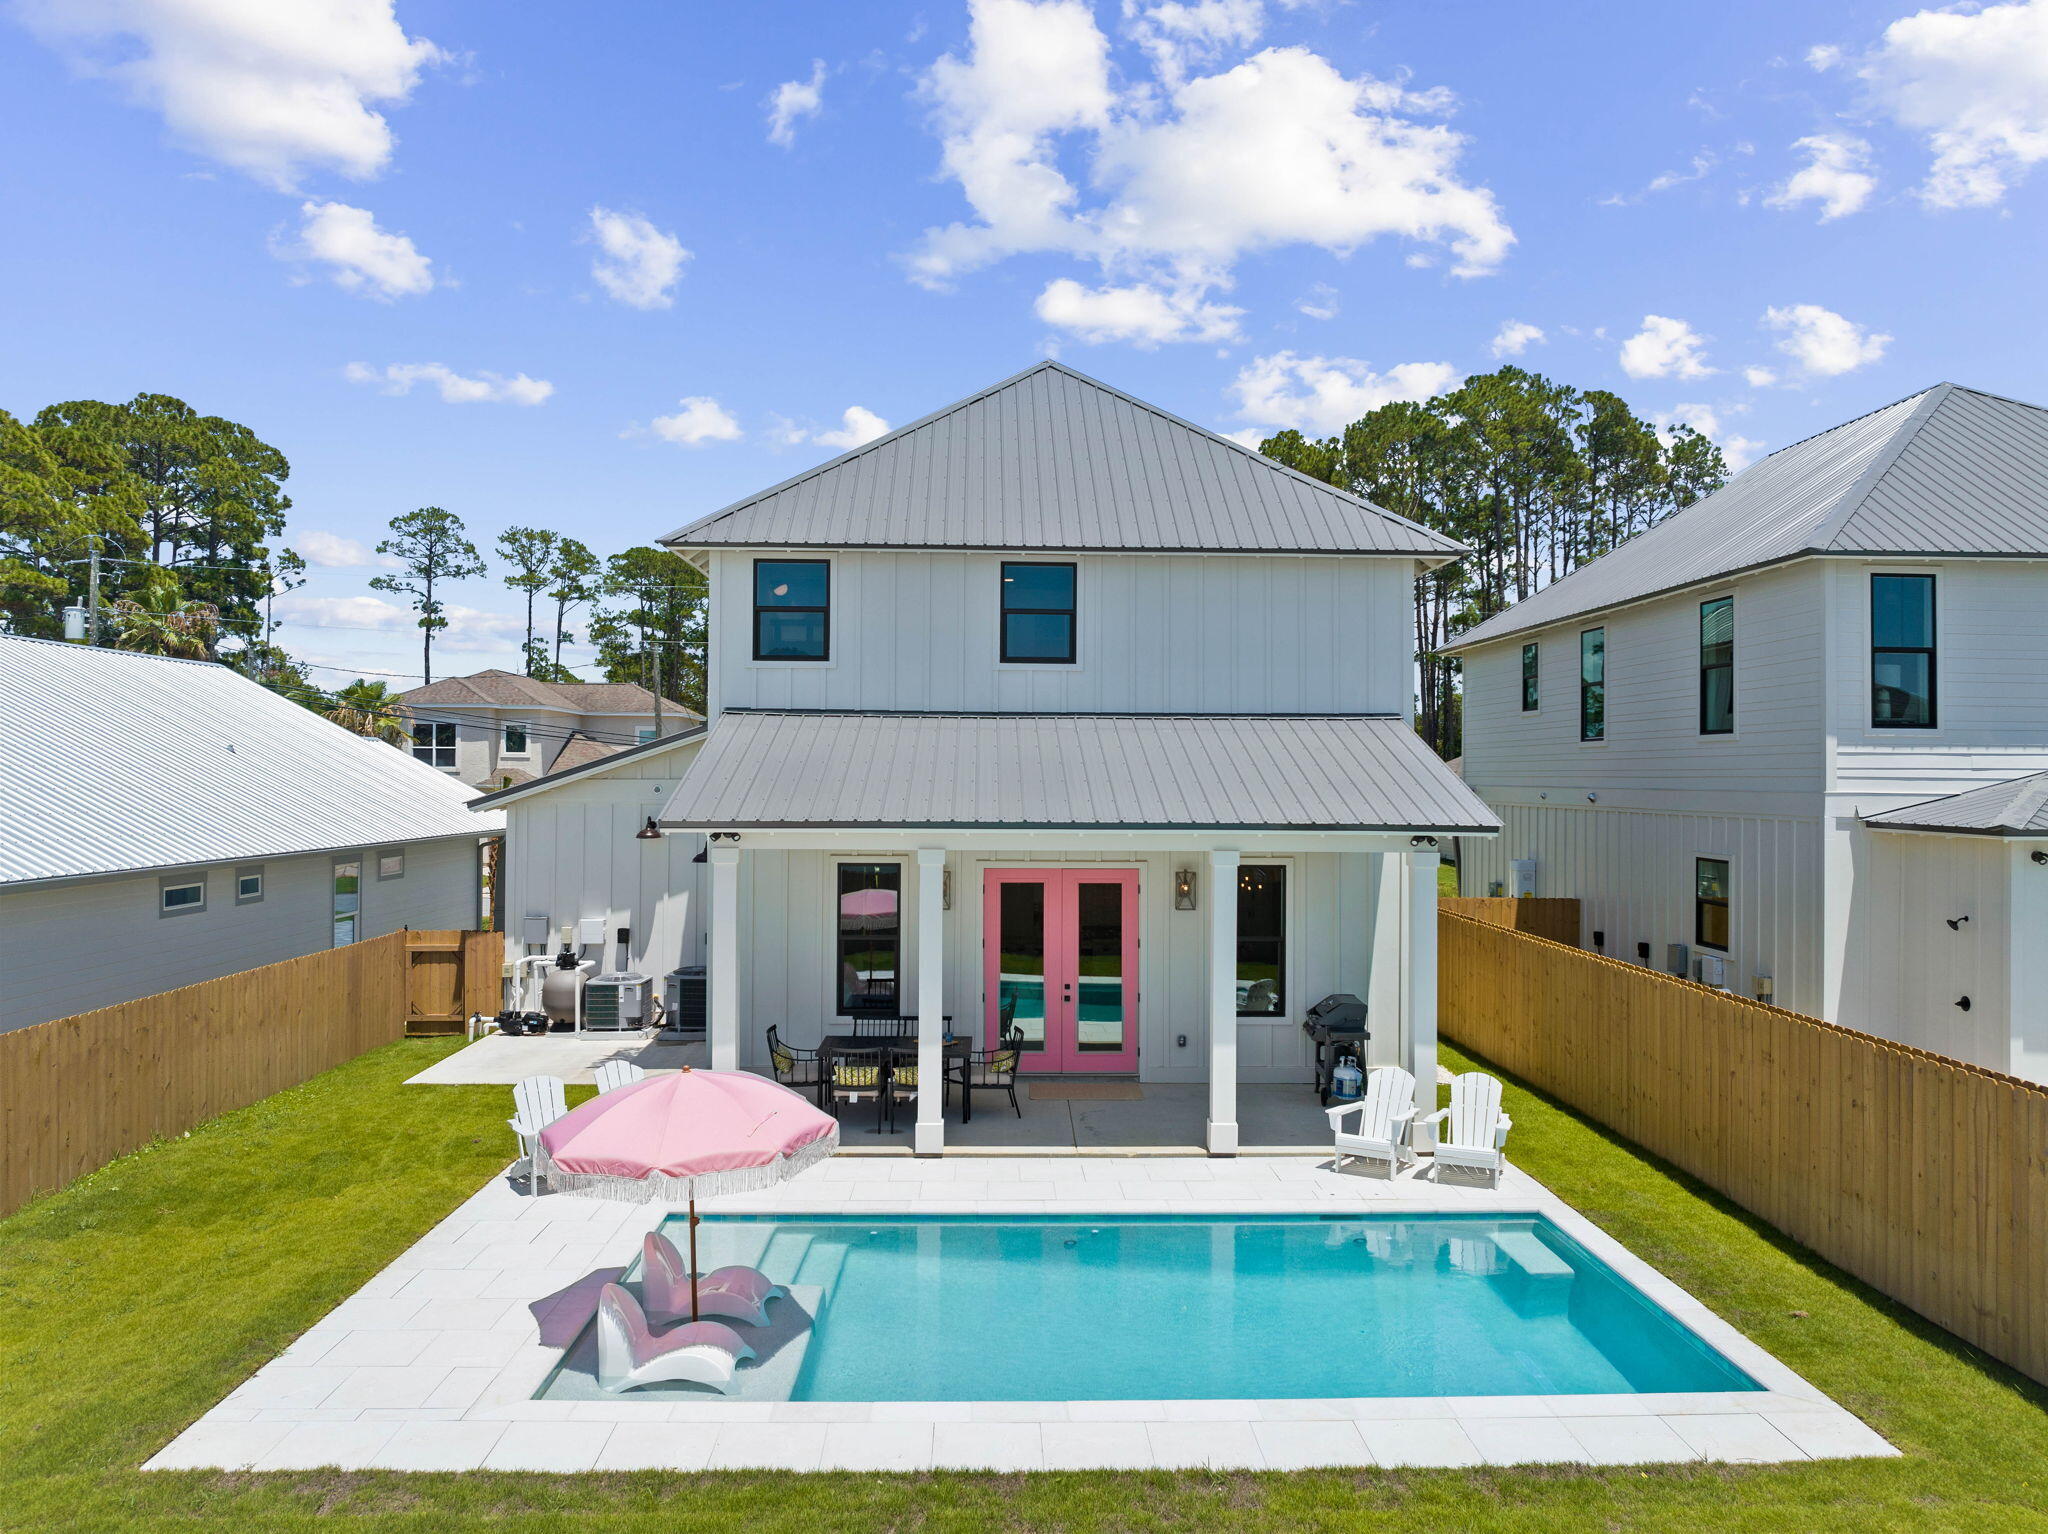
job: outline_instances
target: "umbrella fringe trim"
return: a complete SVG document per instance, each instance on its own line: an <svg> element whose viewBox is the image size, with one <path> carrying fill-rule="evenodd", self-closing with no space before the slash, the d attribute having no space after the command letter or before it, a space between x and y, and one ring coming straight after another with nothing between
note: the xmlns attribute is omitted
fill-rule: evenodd
<svg viewBox="0 0 2048 1534"><path fill-rule="evenodd" d="M760 1166L730 1169L684 1177L655 1174L634 1180L609 1174L565 1172L556 1167L543 1144L536 1147L535 1171L547 1189L632 1203L675 1202L769 1190L835 1154L840 1139L837 1124L826 1134L793 1152Z"/></svg>

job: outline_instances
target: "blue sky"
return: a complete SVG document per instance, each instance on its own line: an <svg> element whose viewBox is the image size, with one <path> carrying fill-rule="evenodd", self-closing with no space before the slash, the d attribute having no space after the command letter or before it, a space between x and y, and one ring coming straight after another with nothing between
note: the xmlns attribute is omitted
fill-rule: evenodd
<svg viewBox="0 0 2048 1534"><path fill-rule="evenodd" d="M292 459L290 542L324 564L284 604L283 643L322 666L404 674L418 670L411 619L368 591L366 553L391 515L432 503L461 514L484 549L509 524L555 526L608 553L676 526L1051 355L1219 431L1328 430L1387 398L1420 397L1507 359L1703 428L1748 458L1944 378L2042 402L2048 160L2048 0L1923 11L1904 4L1442 5L1231 0L981 0L981 4L535 5L273 0L0 0L4 332L0 406L24 415L54 400L163 391L250 425ZM515 663L517 601L492 575L454 590L457 618L436 657L449 670Z"/></svg>

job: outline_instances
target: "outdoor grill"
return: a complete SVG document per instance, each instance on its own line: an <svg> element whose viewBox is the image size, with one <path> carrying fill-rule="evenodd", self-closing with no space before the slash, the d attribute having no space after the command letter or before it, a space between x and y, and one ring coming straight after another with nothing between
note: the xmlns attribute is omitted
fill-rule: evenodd
<svg viewBox="0 0 2048 1534"><path fill-rule="evenodd" d="M1303 1028L1315 1045L1315 1076L1317 1093L1324 1106L1330 1103L1331 1079L1339 1060L1348 1055L1363 1066L1363 1046L1369 1038L1366 1003L1350 993L1333 993L1312 1006L1304 1017Z"/></svg>

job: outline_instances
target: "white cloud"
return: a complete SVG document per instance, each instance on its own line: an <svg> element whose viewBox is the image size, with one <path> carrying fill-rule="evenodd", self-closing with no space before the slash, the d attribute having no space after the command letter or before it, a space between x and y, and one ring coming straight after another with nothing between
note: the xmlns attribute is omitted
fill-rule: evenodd
<svg viewBox="0 0 2048 1534"><path fill-rule="evenodd" d="M1869 172L1870 145L1860 138L1839 134L1819 134L1797 140L1793 148L1807 152L1808 163L1768 194L1764 200L1770 206L1790 209L1807 200L1821 203L1820 221L1824 222L1852 214L1863 208L1877 187L1876 177Z"/></svg>
<svg viewBox="0 0 2048 1534"><path fill-rule="evenodd" d="M1753 388L1767 388L1776 384L1778 377L1776 370L1762 366L1750 365L1743 369L1744 382Z"/></svg>
<svg viewBox="0 0 2048 1534"><path fill-rule="evenodd" d="M394 14L395 0L330 0L288 6L273 0L22 0L18 10L32 30L65 53L80 71L112 79L141 104L160 112L173 136L210 157L282 190L293 190L306 170L324 167L361 180L378 174L389 161L395 138L376 105L404 103L425 67L444 57L432 42L407 36Z"/></svg>
<svg viewBox="0 0 2048 1534"><path fill-rule="evenodd" d="M738 440L742 435L737 419L710 396L689 396L678 401L681 407L675 414L654 418L650 429L664 440L686 446L694 446L705 442Z"/></svg>
<svg viewBox="0 0 2048 1534"><path fill-rule="evenodd" d="M1295 306L1298 311L1311 318L1321 320L1335 319L1341 310L1341 299L1337 289L1326 283L1316 282L1311 285L1308 295L1297 301Z"/></svg>
<svg viewBox="0 0 2048 1534"><path fill-rule="evenodd" d="M1719 448L1731 472L1738 472L1754 460L1763 444L1725 429L1718 412L1708 404L1682 403L1655 419L1661 434L1667 442L1673 437L1672 427L1680 425L1688 427L1713 441Z"/></svg>
<svg viewBox="0 0 2048 1534"><path fill-rule="evenodd" d="M1256 37L1257 6L1238 4L1133 4L1125 14L1154 57L1154 77L1119 90L1110 68L1109 45L1083 0L972 0L969 49L936 60L922 83L942 145L942 173L959 184L975 217L928 233L907 260L913 277L933 287L1016 253L1060 253L1096 263L1108 281L1099 292L1152 288L1192 313L1229 282L1236 261L1261 249L1300 243L1343 254L1385 235L1448 249L1454 272L1471 276L1497 267L1514 240L1491 193L1459 178L1464 137L1439 123L1417 120L1449 109L1448 94L1369 76L1349 77L1306 47L1270 48L1218 73L1183 76L1182 70ZM1176 339L1214 339L1214 318L1175 326ZM1063 153L1091 166L1085 189L1068 178ZM1164 329L1155 304L1135 333L1155 337ZM1075 283L1056 302L1072 303L1082 289Z"/></svg>
<svg viewBox="0 0 2048 1534"><path fill-rule="evenodd" d="M1781 334L1776 349L1793 359L1807 375L1825 377L1836 376L1880 360L1892 336L1867 330L1837 313L1811 303L1766 309L1763 324Z"/></svg>
<svg viewBox="0 0 2048 1534"><path fill-rule="evenodd" d="M282 626L417 634L419 613L408 605L372 596L317 596L296 592L275 597L273 611ZM493 612L444 601L441 608L448 627L435 635L436 650L490 651L509 643L516 645L524 636L524 615Z"/></svg>
<svg viewBox="0 0 2048 1534"><path fill-rule="evenodd" d="M273 242L274 253L284 259L325 263L333 281L347 291L386 301L399 297L424 294L436 286L430 258L420 253L409 237L380 229L369 211L339 203L309 201L301 204L301 223L296 242Z"/></svg>
<svg viewBox="0 0 2048 1534"><path fill-rule="evenodd" d="M2048 159L2048 0L2023 0L1978 8L1926 9L1891 23L1873 49L1856 59L1855 72L1867 91L1867 106L1907 129L1923 134L1934 158L1918 194L1929 207L1947 209L1995 205L2031 166Z"/></svg>
<svg viewBox="0 0 2048 1534"><path fill-rule="evenodd" d="M293 535L289 545L304 558L309 565L317 568L346 569L372 567L396 568L400 562L389 556L375 554L362 541L315 529Z"/></svg>
<svg viewBox="0 0 2048 1534"><path fill-rule="evenodd" d="M539 405L551 396L555 387L548 381L534 379L522 372L509 377L483 370L473 377L462 375L440 363L394 364L381 369L360 363L350 363L343 372L351 382L377 384L385 394L402 395L410 393L415 384L430 383L436 387L443 402L454 404L485 402L506 402L524 405Z"/></svg>
<svg viewBox="0 0 2048 1534"><path fill-rule="evenodd" d="M591 232L603 254L592 266L592 275L610 297L631 307L646 310L670 308L673 302L672 291L692 254L671 234L659 229L643 216L598 207L590 210Z"/></svg>
<svg viewBox="0 0 2048 1534"><path fill-rule="evenodd" d="M1682 320L1648 313L1638 332L1623 343L1619 353L1620 366L1632 378L1698 378L1710 374L1714 370L1705 363L1705 339Z"/></svg>
<svg viewBox="0 0 2048 1534"><path fill-rule="evenodd" d="M1240 370L1230 387L1238 402L1240 417L1257 425L1280 429L1295 427L1311 435L1331 435L1373 410L1396 400L1423 400L1457 385L1461 376L1451 364L1439 362L1403 363L1377 374L1364 362L1346 358L1306 357L1287 351L1256 358Z"/></svg>
<svg viewBox="0 0 2048 1534"><path fill-rule="evenodd" d="M861 446L886 434L890 429L889 423L875 413L859 405L848 406L842 415L841 429L816 434L814 440L822 445L847 450Z"/></svg>
<svg viewBox="0 0 2048 1534"><path fill-rule="evenodd" d="M1090 288L1063 277L1050 283L1035 302L1035 313L1043 321L1093 343L1121 340L1149 348L1167 340L1225 340L1235 338L1242 309L1204 302L1197 290L1165 291L1147 284Z"/></svg>
<svg viewBox="0 0 2048 1534"><path fill-rule="evenodd" d="M1491 352L1496 358L1523 355L1530 345L1543 343L1547 339L1544 330L1532 324L1511 318L1503 324L1490 343Z"/></svg>
<svg viewBox="0 0 2048 1534"><path fill-rule="evenodd" d="M1842 61L1843 51L1839 46L1823 44L1810 48L1804 57L1806 61L1815 71L1824 72L1834 67Z"/></svg>
<svg viewBox="0 0 2048 1534"><path fill-rule="evenodd" d="M1649 197L1687 183L1703 180L1719 165L1719 156L1713 152L1704 150L1691 157L1688 170L1682 171L1667 171L1654 176L1639 192L1611 194L1601 199L1602 206L1630 206L1642 203Z"/></svg>
<svg viewBox="0 0 2048 1534"><path fill-rule="evenodd" d="M788 81L778 85L768 100L769 115L768 139L784 148L793 146L795 139L795 125L798 119L818 116L822 106L822 87L827 73L823 60L813 60L811 79L807 81Z"/></svg>

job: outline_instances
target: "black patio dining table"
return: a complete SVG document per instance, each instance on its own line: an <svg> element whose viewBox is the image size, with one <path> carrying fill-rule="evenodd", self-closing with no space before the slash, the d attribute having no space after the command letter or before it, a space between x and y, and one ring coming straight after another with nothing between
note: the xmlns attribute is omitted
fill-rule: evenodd
<svg viewBox="0 0 2048 1534"><path fill-rule="evenodd" d="M821 1038L818 1048L821 1062L819 1088L819 1101L822 1108L830 1088L832 1057L843 1051L888 1050L888 1068L892 1068L897 1057L914 1056L917 1046L916 1017L875 1019L902 1023L908 1031L895 1035L828 1033ZM957 1035L942 1044L942 1063L965 1059L971 1054L972 1040L963 1035ZM949 1014L943 1019L949 1028L952 1019Z"/></svg>

